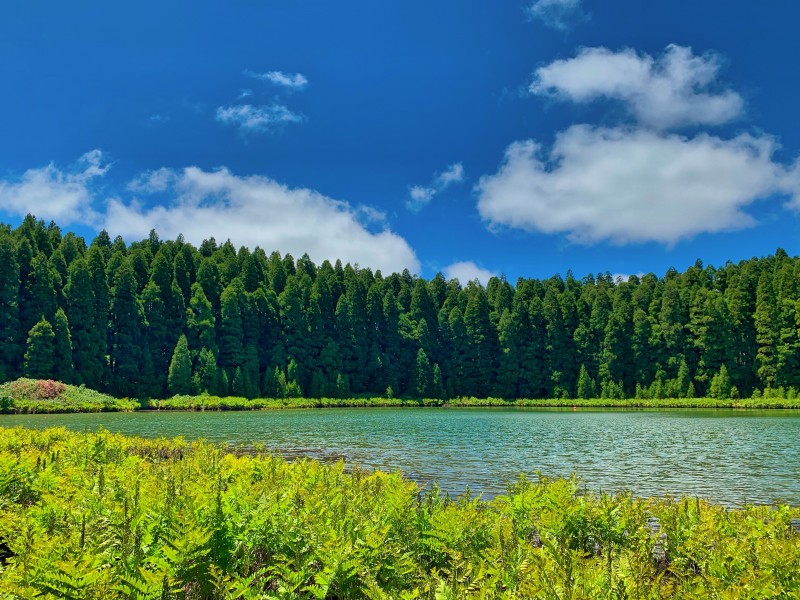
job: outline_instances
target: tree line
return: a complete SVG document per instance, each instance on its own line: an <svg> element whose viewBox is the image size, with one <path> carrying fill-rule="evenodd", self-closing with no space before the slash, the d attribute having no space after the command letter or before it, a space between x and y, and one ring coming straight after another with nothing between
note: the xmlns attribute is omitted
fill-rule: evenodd
<svg viewBox="0 0 800 600"><path fill-rule="evenodd" d="M608 273L576 279L571 273L542 280L520 278L513 286L502 277L493 277L485 288L475 281L463 285L438 274L429 281L405 272L389 274L339 262L315 265L306 254L300 258L206 240L197 248L182 239L161 241L155 233L130 245L101 231L89 244L81 237L29 216L16 228L0 225L0 382L23 376L56 379L127 397L152 397L204 393L249 397L338 397L376 395L440 398L465 396L511 398L737 397L774 389L792 395L800 386L800 261L780 249L772 256L712 267L699 261L682 273L670 268L662 278L653 274L616 280Z"/></svg>

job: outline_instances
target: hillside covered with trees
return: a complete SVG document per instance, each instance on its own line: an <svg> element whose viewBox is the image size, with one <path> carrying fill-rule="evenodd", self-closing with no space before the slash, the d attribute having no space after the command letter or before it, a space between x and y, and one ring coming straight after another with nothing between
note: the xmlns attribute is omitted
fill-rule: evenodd
<svg viewBox="0 0 800 600"><path fill-rule="evenodd" d="M485 288L473 281L463 286L438 275L428 281L405 272L386 274L339 262L316 265L306 256L298 258L206 240L197 248L181 239L161 241L156 234L129 245L102 232L90 242L29 216L16 228L0 225L0 382L20 377L51 378L122 396L155 398L202 392L250 397L385 395L438 398L463 396L511 398L591 397L729 397L779 389L792 396L800 386L800 261L779 250L773 256L714 267L697 263L685 271L615 280L608 274L577 278L519 279L515 285L494 277Z"/></svg>

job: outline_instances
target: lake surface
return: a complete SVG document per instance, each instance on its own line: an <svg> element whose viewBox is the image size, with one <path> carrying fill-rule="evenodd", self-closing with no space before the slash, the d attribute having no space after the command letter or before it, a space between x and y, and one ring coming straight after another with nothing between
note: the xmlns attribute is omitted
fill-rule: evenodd
<svg viewBox="0 0 800 600"><path fill-rule="evenodd" d="M102 426L110 431L149 437L203 438L231 444L263 444L286 457L303 456L325 460L341 458L364 468L399 471L427 486L436 479L442 489L457 495L467 487L487 498L506 491L506 484L522 473L567 476L575 472L589 489L615 492L627 489L640 496L694 495L731 505L781 501L800 506L800 411L648 410L480 409L412 409L373 408L369 409L321 409L248 412L159 412L16 416L0 416L0 426L52 427L62 425L77 431L92 431Z"/></svg>

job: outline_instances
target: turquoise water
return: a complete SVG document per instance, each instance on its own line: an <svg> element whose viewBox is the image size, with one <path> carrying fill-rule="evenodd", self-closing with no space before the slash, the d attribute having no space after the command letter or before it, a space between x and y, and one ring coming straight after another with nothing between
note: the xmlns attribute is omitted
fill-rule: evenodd
<svg viewBox="0 0 800 600"><path fill-rule="evenodd" d="M338 459L367 468L401 472L427 486L435 479L444 490L457 495L467 487L487 498L506 491L506 484L522 473L567 476L575 472L589 489L615 492L626 489L640 496L694 495L731 505L780 501L800 506L800 411L648 410L472 409L391 409L374 408L245 412L159 412L17 416L0 416L0 426L52 427L62 425L76 431L95 430L100 426L115 432L151 437L180 436L236 444L262 444L287 457L304 456L325 460Z"/></svg>

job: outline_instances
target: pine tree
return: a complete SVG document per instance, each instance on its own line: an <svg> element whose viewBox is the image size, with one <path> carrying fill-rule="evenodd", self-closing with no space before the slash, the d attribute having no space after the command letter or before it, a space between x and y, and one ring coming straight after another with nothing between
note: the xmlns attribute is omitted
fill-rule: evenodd
<svg viewBox="0 0 800 600"><path fill-rule="evenodd" d="M335 397L340 398L346 398L350 397L350 387L348 375L340 373L336 373L336 392Z"/></svg>
<svg viewBox="0 0 800 600"><path fill-rule="evenodd" d="M63 309L59 308L56 312L53 323L54 339L54 362L53 375L56 379L65 383L74 383L73 348L70 332L69 322Z"/></svg>
<svg viewBox="0 0 800 600"><path fill-rule="evenodd" d="M175 347L169 367L167 380L168 390L171 395L182 395L191 393L192 381L192 367L187 338L185 335L181 335Z"/></svg>
<svg viewBox="0 0 800 600"><path fill-rule="evenodd" d="M415 370L414 375L414 395L418 398L430 398L433 394L433 370L428 357L424 350L420 348L417 353Z"/></svg>
<svg viewBox="0 0 800 600"><path fill-rule="evenodd" d="M20 318L22 330L28 331L43 318L52 321L57 307L54 280L57 276L51 269L47 257L43 254L38 254L31 260L31 271L23 290L22 299L20 306Z"/></svg>
<svg viewBox="0 0 800 600"><path fill-rule="evenodd" d="M709 397L717 399L727 399L732 397L732 387L730 378L726 367L723 363L720 367L719 372L713 377L709 388Z"/></svg>
<svg viewBox="0 0 800 600"><path fill-rule="evenodd" d="M754 318L758 348L755 362L757 374L762 385L768 389L775 385L777 371L776 358L777 345L779 341L778 318L775 297L771 279L768 273L764 272L759 279L756 298L756 306Z"/></svg>
<svg viewBox="0 0 800 600"><path fill-rule="evenodd" d="M433 369L431 397L444 400L447 396L444 384L441 370L437 362L435 363Z"/></svg>
<svg viewBox="0 0 800 600"><path fill-rule="evenodd" d="M216 347L215 319L211 303L207 298L200 284L196 283L191 286L191 296L186 318L189 344L190 348L196 351L203 348L215 351Z"/></svg>
<svg viewBox="0 0 800 600"><path fill-rule="evenodd" d="M241 367L236 367L234 374L233 380L231 386L231 392L233 396L240 397L246 397L246 388L245 377Z"/></svg>
<svg viewBox="0 0 800 600"><path fill-rule="evenodd" d="M199 393L206 393L224 395L228 390L221 390L220 381L220 375L215 356L213 352L207 348L202 348L198 354L197 365L195 374L196 382L196 391Z"/></svg>
<svg viewBox="0 0 800 600"><path fill-rule="evenodd" d="M136 293L136 279L131 265L127 262L123 262L115 275L117 283L114 289L111 307L111 330L112 334L110 359L113 393L121 397L126 396L135 397L141 394L147 389L152 377L152 365L144 329L145 324L143 307Z"/></svg>
<svg viewBox="0 0 800 600"><path fill-rule="evenodd" d="M80 383L93 382L97 388L101 377L99 370L100 365L96 365L98 353L94 345L98 339L94 331L96 326L95 317L95 302L87 262L80 256L69 265L67 283L64 290L67 317L69 321L76 381Z"/></svg>
<svg viewBox="0 0 800 600"><path fill-rule="evenodd" d="M487 397L494 386L496 371L496 360L498 353L497 331L492 325L489 314L489 306L483 288L473 285L464 315L464 324L466 331L467 340L465 368L465 385L469 392L479 397Z"/></svg>
<svg viewBox="0 0 800 600"><path fill-rule="evenodd" d="M54 367L54 342L55 334L51 325L46 319L42 318L30 331L27 338L27 348L25 353L24 370L26 376L35 379L45 379L53 377Z"/></svg>
<svg viewBox="0 0 800 600"><path fill-rule="evenodd" d="M100 243L89 248L86 255L87 265L94 303L94 309L91 320L92 328L88 335L87 348L87 361L90 353L94 356L92 360L83 364L80 370L82 381L89 388L100 389L106 386L110 379L108 355L114 328L110 326L110 295L105 271L107 266L103 254L102 237Z"/></svg>
<svg viewBox="0 0 800 600"><path fill-rule="evenodd" d="M244 360L242 306L245 300L245 292L241 281L237 278L223 291L220 302L221 312L218 331L219 361L220 365L225 368L234 368L241 365Z"/></svg>
<svg viewBox="0 0 800 600"><path fill-rule="evenodd" d="M19 296L20 276L16 250L9 235L0 235L0 308L0 352L0 381L5 381L17 375L21 366L22 350L20 343Z"/></svg>
<svg viewBox="0 0 800 600"><path fill-rule="evenodd" d="M585 365L581 364L577 385L576 393L576 397L580 399L588 399L595 398L597 395L595 381L591 378Z"/></svg>

